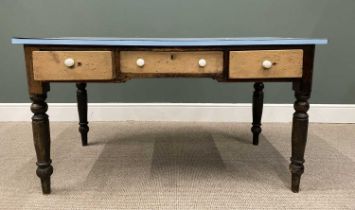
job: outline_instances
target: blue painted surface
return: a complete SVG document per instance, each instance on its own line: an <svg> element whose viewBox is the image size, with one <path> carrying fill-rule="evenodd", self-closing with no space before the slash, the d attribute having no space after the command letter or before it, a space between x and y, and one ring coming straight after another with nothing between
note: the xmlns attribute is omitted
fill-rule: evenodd
<svg viewBox="0 0 355 210"><path fill-rule="evenodd" d="M170 47L177 46L238 46L255 45L253 46L262 45L323 45L328 43L328 39L318 39L296 38L276 38L272 37L268 38L264 37L260 38L123 38L89 37L64 37L62 38L12 38L12 44L37 45L74 45L97 46L155 46Z"/></svg>

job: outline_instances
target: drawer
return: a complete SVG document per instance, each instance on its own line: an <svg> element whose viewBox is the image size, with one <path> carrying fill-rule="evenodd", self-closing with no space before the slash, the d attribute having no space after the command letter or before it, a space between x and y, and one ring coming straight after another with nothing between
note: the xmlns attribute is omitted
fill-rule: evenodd
<svg viewBox="0 0 355 210"><path fill-rule="evenodd" d="M210 74L221 73L223 70L223 51L207 51L185 52L167 52L145 51L121 51L120 56L120 71L123 73L150 74L157 74L161 73L174 74Z"/></svg>
<svg viewBox="0 0 355 210"><path fill-rule="evenodd" d="M302 77L303 59L303 50L260 50L256 51L231 51L229 58L229 78L236 79L279 78L298 78Z"/></svg>
<svg viewBox="0 0 355 210"><path fill-rule="evenodd" d="M33 51L32 55L33 57L33 68L34 80L41 81L51 81L49 80L58 81L83 80L109 80L113 79L114 74L113 67L113 57L111 51Z"/></svg>

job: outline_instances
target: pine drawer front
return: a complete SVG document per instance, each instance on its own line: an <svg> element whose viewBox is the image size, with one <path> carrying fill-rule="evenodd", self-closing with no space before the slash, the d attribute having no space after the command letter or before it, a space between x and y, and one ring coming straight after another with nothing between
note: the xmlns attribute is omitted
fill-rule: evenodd
<svg viewBox="0 0 355 210"><path fill-rule="evenodd" d="M223 51L207 51L185 52L166 52L144 51L120 51L120 71L123 73L146 74L213 74L222 73L223 69Z"/></svg>
<svg viewBox="0 0 355 210"><path fill-rule="evenodd" d="M114 78L113 63L113 57L111 51L35 51L32 53L33 59L33 70L34 80L41 81L62 81L85 80L110 80Z"/></svg>
<svg viewBox="0 0 355 210"><path fill-rule="evenodd" d="M231 51L229 58L229 78L234 79L243 79L282 78L301 78L303 70L303 50L269 50L247 51Z"/></svg>

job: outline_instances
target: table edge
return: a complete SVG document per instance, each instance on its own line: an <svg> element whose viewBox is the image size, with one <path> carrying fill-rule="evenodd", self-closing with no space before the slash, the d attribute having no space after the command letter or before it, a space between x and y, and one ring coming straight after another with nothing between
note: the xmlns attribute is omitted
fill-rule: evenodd
<svg viewBox="0 0 355 210"><path fill-rule="evenodd" d="M74 46L72 45L85 46L126 46L149 47L183 47L216 46L246 46L251 45L255 46L276 45L324 45L328 44L328 40L326 39L281 38L272 38L268 39L262 38L259 39L255 38L251 39L243 38L239 39L227 38L182 38L178 39L160 38L136 38L128 39L130 38L114 39L98 39L60 38L47 39L39 38L19 38L15 37L11 39L11 43L17 45L67 45Z"/></svg>

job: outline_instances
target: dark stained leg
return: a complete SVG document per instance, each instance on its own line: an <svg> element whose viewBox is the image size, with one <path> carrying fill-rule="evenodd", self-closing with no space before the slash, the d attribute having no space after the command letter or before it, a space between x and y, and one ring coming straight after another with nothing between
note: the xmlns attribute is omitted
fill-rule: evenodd
<svg viewBox="0 0 355 210"><path fill-rule="evenodd" d="M295 93L296 101L294 105L295 112L293 116L292 139L292 155L291 159L290 170L292 174L292 185L291 187L292 191L296 193L299 192L301 175L303 174L304 170L304 156L307 139L308 127L309 122L308 117L307 111L309 110L309 105L308 100L310 96L309 92L305 92L300 89L300 86L296 84L295 87Z"/></svg>
<svg viewBox="0 0 355 210"><path fill-rule="evenodd" d="M48 194L51 192L51 188L50 177L53 172L53 168L51 164L50 153L50 133L48 116L46 112L48 108L47 104L45 101L47 97L46 91L42 94L31 94L30 97L32 101L31 110L34 114L32 118L32 122L33 136L34 144L37 156L37 168L36 173L41 181L42 190L43 194Z"/></svg>
<svg viewBox="0 0 355 210"><path fill-rule="evenodd" d="M254 145L258 145L259 141L259 135L261 132L262 131L261 126L261 120L263 107L263 103L264 93L263 94L264 84L261 82L257 82L254 84L253 103L252 111L253 113L253 121L251 130L253 134L253 143Z"/></svg>
<svg viewBox="0 0 355 210"><path fill-rule="evenodd" d="M312 84L313 67L314 53L314 46L309 46L304 49L303 72L302 78L293 82L293 89L295 93L296 100L294 106L295 112L293 116L292 135L292 153L291 160L290 169L292 176L292 183L291 188L293 192L297 193L300 189L300 180L302 175L304 171L304 155L306 146L308 130L308 125L309 123L307 111L309 110L309 99L311 94Z"/></svg>
<svg viewBox="0 0 355 210"><path fill-rule="evenodd" d="M78 83L76 84L77 88L77 101L79 117L79 132L81 133L81 137L82 145L85 146L89 143L88 142L87 135L89 130L87 118L87 98L86 83Z"/></svg>

